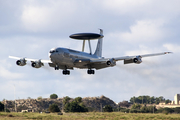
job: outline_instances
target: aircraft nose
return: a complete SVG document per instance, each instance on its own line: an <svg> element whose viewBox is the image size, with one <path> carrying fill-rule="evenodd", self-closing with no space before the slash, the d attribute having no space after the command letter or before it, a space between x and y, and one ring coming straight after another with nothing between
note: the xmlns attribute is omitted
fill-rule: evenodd
<svg viewBox="0 0 180 120"><path fill-rule="evenodd" d="M49 58L52 59L54 55L52 54L54 53L49 53Z"/></svg>

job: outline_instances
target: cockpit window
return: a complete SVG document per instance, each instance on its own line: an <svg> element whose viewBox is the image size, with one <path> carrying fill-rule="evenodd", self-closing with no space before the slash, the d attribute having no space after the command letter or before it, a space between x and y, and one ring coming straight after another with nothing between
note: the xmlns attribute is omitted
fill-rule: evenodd
<svg viewBox="0 0 180 120"><path fill-rule="evenodd" d="M56 50L51 50L50 53L59 52Z"/></svg>
<svg viewBox="0 0 180 120"><path fill-rule="evenodd" d="M54 53L55 51L56 50L51 50L50 53Z"/></svg>

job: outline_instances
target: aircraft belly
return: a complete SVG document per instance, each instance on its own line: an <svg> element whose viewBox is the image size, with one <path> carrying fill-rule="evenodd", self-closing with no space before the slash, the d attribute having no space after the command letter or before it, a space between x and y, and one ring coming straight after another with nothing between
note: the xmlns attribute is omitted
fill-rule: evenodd
<svg viewBox="0 0 180 120"><path fill-rule="evenodd" d="M82 69L88 69L86 68L96 69L96 70L105 68L109 67L111 66L109 66L105 63L97 63L99 64L93 63L89 63L91 64L75 64L74 67Z"/></svg>
<svg viewBox="0 0 180 120"><path fill-rule="evenodd" d="M54 56L52 60L53 64L61 66L65 65L64 66L74 67L73 66L73 62L71 58L63 56L64 55L59 54L58 56L58 54Z"/></svg>
<svg viewBox="0 0 180 120"><path fill-rule="evenodd" d="M109 67L111 67L106 64L106 63L103 63L99 64L93 64L92 67L96 69L96 70L105 68Z"/></svg>

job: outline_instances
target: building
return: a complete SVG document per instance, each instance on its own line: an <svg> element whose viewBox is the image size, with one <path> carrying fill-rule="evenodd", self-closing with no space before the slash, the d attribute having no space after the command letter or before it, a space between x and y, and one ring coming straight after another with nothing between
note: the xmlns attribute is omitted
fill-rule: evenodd
<svg viewBox="0 0 180 120"><path fill-rule="evenodd" d="M180 94L176 94L174 97L174 104L175 104L179 105L180 103Z"/></svg>

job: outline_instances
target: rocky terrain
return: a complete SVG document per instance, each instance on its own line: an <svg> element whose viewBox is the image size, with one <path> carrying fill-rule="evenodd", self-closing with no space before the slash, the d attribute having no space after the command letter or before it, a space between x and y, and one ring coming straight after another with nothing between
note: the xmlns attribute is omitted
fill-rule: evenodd
<svg viewBox="0 0 180 120"><path fill-rule="evenodd" d="M26 110L28 109L34 111L34 112L47 111L47 110L51 104L56 103L60 109L61 111L63 108L63 100L64 98L51 99L49 98L44 98L40 99L22 99L16 100L16 108L18 112L21 112L22 110ZM104 96L100 96L102 97L88 97L82 98L82 101L85 106L88 107L89 110L94 111L101 111L102 107L106 105L110 105L114 108L116 108L118 107L116 103L110 99ZM15 101L11 100L5 100L1 102L7 107L5 108L9 109L11 111L15 111ZM75 99L71 98L70 102L74 100Z"/></svg>

